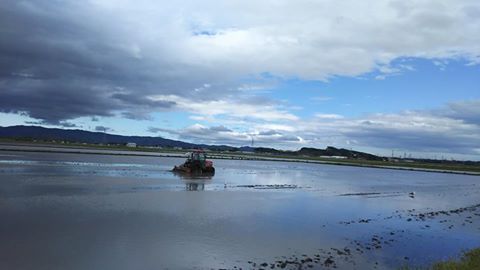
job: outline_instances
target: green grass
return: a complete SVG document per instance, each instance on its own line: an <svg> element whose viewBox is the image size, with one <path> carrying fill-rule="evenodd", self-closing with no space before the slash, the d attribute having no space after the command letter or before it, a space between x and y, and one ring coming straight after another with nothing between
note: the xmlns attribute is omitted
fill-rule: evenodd
<svg viewBox="0 0 480 270"><path fill-rule="evenodd" d="M405 270L418 269L441 270L471 270L480 269L480 247L467 252L465 252L459 260L451 260L434 263L431 267L426 268L422 268L414 267L414 268L406 266L399 268Z"/></svg>
<svg viewBox="0 0 480 270"><path fill-rule="evenodd" d="M472 250L465 253L464 254L459 261L450 261L440 262L433 265L432 268L434 270L461 270L480 269L480 248L479 248Z"/></svg>

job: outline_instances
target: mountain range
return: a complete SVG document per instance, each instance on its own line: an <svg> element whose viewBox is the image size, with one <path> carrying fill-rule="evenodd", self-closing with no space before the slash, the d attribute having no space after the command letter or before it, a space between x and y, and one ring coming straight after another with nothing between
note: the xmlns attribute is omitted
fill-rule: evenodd
<svg viewBox="0 0 480 270"><path fill-rule="evenodd" d="M251 147L247 146L241 147L236 147L224 145L215 145L195 144L176 140L166 139L161 137L139 136L127 136L73 129L48 128L36 126L19 126L0 127L0 138L4 138L16 140L29 141L37 140L44 141L63 141L73 143L104 144L124 145L127 143L135 143L139 146L154 146L168 148L178 147L188 149L195 148L199 148L220 151L233 151L252 152L264 154L307 156L313 157L324 156L337 156L350 158L374 160L381 160L382 158L375 155L362 152L345 149L340 149L330 146L325 149L321 149L305 147L297 151L288 151L262 147Z"/></svg>

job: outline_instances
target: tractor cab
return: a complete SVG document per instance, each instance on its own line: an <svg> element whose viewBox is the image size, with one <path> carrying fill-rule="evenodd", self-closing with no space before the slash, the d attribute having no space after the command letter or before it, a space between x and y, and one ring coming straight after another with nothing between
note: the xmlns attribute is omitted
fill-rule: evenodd
<svg viewBox="0 0 480 270"><path fill-rule="evenodd" d="M189 155L187 161L188 162L198 162L202 164L204 164L206 160L206 154L202 151L196 151L189 153Z"/></svg>

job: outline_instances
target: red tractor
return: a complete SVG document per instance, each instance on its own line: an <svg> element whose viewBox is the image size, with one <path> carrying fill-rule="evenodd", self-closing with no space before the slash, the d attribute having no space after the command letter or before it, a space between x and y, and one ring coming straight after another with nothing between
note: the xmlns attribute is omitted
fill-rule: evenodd
<svg viewBox="0 0 480 270"><path fill-rule="evenodd" d="M188 154L188 158L182 165L176 166L173 169L174 172L192 173L199 174L213 174L215 171L212 161L206 159L206 153L202 150L196 150Z"/></svg>

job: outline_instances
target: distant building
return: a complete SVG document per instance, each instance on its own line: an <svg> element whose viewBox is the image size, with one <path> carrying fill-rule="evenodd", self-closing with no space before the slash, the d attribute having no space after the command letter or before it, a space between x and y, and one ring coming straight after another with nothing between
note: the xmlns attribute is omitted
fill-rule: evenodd
<svg viewBox="0 0 480 270"><path fill-rule="evenodd" d="M137 147L137 144L132 142L130 142L125 145L128 147L133 147L133 148Z"/></svg>
<svg viewBox="0 0 480 270"><path fill-rule="evenodd" d="M320 156L320 158L325 158L340 159L347 159L347 157L345 156Z"/></svg>

